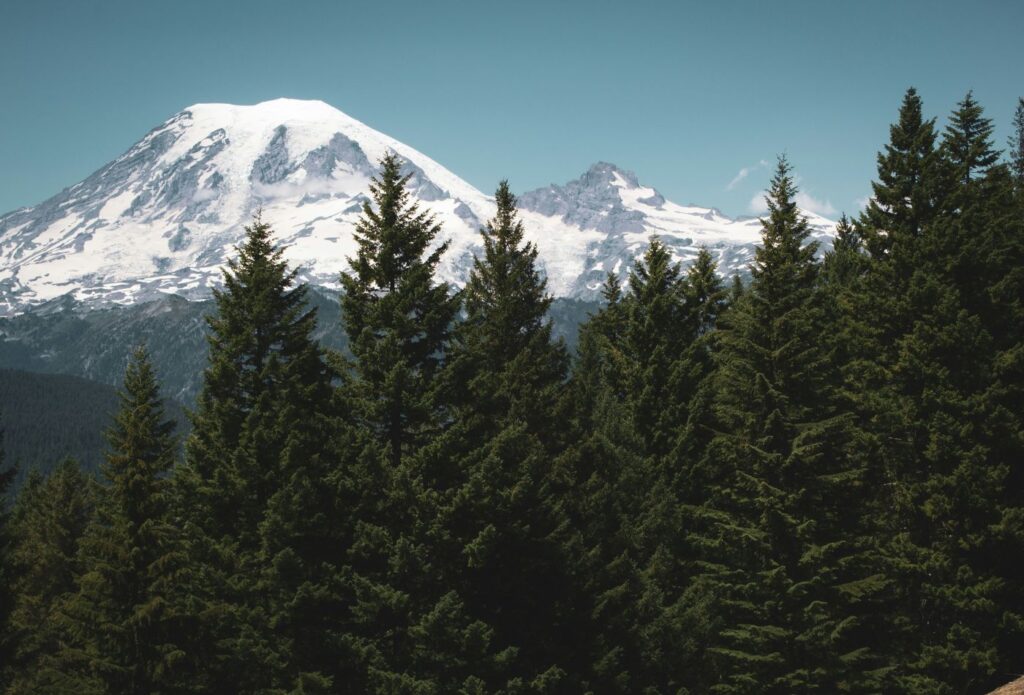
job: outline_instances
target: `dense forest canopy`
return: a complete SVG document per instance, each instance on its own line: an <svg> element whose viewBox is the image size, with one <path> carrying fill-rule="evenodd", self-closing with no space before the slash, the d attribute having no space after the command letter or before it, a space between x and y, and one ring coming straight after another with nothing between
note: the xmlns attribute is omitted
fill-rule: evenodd
<svg viewBox="0 0 1024 695"><path fill-rule="evenodd" d="M940 132L910 88L880 153L871 201L859 216L840 219L833 247L822 255L799 209L793 165L782 156L775 167L749 281L720 277L706 249L684 268L655 237L622 284L611 275L572 352L551 330L551 297L505 181L466 286L459 291L435 278L445 230L417 206L397 155L385 156L357 228L358 251L343 274L338 324L348 346L343 354L320 343L317 308L258 215L247 229L207 318L208 356L187 439L182 447L146 347L134 351L106 431L105 455L97 478L69 458L47 474L31 472L0 522L0 684L8 693L892 693L985 693L1024 670L1024 234L1024 99L1005 156L992 141L993 124L969 92ZM79 416L77 392L55 382L45 392L51 422ZM8 455L0 486L11 489L16 471ZM63 454L57 432L40 457Z"/></svg>

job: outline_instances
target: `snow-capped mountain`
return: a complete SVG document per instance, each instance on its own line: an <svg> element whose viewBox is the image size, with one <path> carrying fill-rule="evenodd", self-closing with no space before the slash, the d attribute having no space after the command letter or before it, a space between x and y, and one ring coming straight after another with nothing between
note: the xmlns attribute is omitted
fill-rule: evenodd
<svg viewBox="0 0 1024 695"><path fill-rule="evenodd" d="M352 233L380 158L390 150L403 157L415 197L440 220L450 247L439 270L441 278L461 285L479 246L479 227L495 210L491 199L425 155L353 119L323 102L280 99L249 106L198 104L178 113L90 177L40 204L0 216L0 314L19 313L29 307L68 294L87 303L134 303L168 294L201 299L220 281L220 269L231 255L254 211L261 208L306 281L332 288L356 249ZM600 162L575 181L522 194L519 199L528 237L538 245L551 292L558 296L592 297L608 270L622 273L655 233L684 261L693 257L702 243L718 254L725 275L748 264L761 227L756 219L732 219L713 209L676 205L638 182L634 174ZM833 222L809 214L817 234L827 241Z"/></svg>

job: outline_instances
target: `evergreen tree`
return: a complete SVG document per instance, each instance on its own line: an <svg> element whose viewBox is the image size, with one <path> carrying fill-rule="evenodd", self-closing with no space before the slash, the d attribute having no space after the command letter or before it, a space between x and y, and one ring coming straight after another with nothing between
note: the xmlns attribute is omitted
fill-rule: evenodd
<svg viewBox="0 0 1024 695"><path fill-rule="evenodd" d="M442 545L449 548L449 559L437 569L449 575L443 582L457 590L468 614L493 630L491 641L502 657L490 665L470 665L489 689L539 687L539 683L552 683L572 668L561 656L574 650L565 617L572 596L568 560L564 555L565 520L551 486L552 455L560 449L560 404L569 361L562 342L554 342L546 313L551 302L536 266L537 249L524 241L524 232L506 181L496 191L497 213L482 231L485 254L475 260L463 295L466 317L455 330L447 376L453 422L439 450L455 460L457 482L441 511Z"/></svg>
<svg viewBox="0 0 1024 695"><path fill-rule="evenodd" d="M89 692L98 689L98 684L82 679L68 679L62 675L63 660L59 658L65 636L61 628L61 617L66 600L77 590L77 578L81 573L79 545L92 514L94 494L92 482L72 459L64 460L46 479L34 471L30 472L19 494L12 513L11 524L15 542L12 554L14 604L10 620L10 635L13 640L13 654L7 665L11 674L7 693L68 693Z"/></svg>
<svg viewBox="0 0 1024 695"><path fill-rule="evenodd" d="M998 635L1018 634L1019 618L999 606L1005 584L990 560L997 534L1009 541L1014 535L1002 502L1007 470L1005 453L1017 446L1014 436L1007 436L1008 418L991 396L998 321L989 279L997 274L996 250L1008 240L995 209L984 201L1008 200L1007 176L990 144L991 125L969 93L955 111L934 164L908 176L934 195L922 224L888 255L876 256L847 298L852 356L847 370L849 391L855 394L861 422L871 435L869 447L885 472L884 556L892 584L892 602L882 610L890 621L879 648L893 663L898 691L940 693L995 686L992 675L998 664ZM868 240L889 234L878 219L865 214L861 221ZM880 156L880 179L891 176Z"/></svg>
<svg viewBox="0 0 1024 695"><path fill-rule="evenodd" d="M193 429L186 446L185 466L175 473L176 495L184 515L196 583L189 590L196 599L203 622L193 636L192 650L204 658L213 691L262 689L289 675L286 660L279 652L291 643L271 633L273 601L283 600L281 594L261 585L267 568L260 529L272 498L295 476L316 481L316 475L299 469L313 462L322 432L322 417L331 412L331 372L314 337L316 310L306 307L307 286L296 282L297 273L283 258L284 249L273 245L271 227L257 214L224 274L224 288L214 291L216 312L208 318L209 363L192 420Z"/></svg>
<svg viewBox="0 0 1024 695"><path fill-rule="evenodd" d="M585 636L581 645L586 651L587 660L580 692L641 692L647 679L643 634L638 634L638 627L656 619L662 607L660 602L641 613L638 598L655 590L643 573L641 547L637 537L648 492L647 470L624 397L625 391L619 342L624 332L624 312L617 278L609 276L603 295L608 303L581 328L578 354L569 388L571 424L575 442L556 461L557 478L564 481L562 495L574 537L568 540L572 556L579 558L576 569L581 580L580 593L590 608L577 612Z"/></svg>
<svg viewBox="0 0 1024 695"><path fill-rule="evenodd" d="M159 386L145 348L136 348L126 369L119 410L108 433L109 451L103 473L107 481L98 498L96 513L81 540L79 591L68 599L62 609L66 638L58 657L67 678L101 683L104 692L147 694L185 692L200 688L195 674L188 668L183 643L193 628L177 594L182 582L186 551L172 517L169 474L175 462L178 443L174 435L175 424L165 417Z"/></svg>
<svg viewBox="0 0 1024 695"><path fill-rule="evenodd" d="M1010 161L1010 167L1018 186L1024 186L1024 97L1020 97L1018 102L1012 123L1012 131L1008 141Z"/></svg>
<svg viewBox="0 0 1024 695"><path fill-rule="evenodd" d="M208 318L209 363L192 420L193 428L187 447L188 472L195 478L203 508L201 521L211 538L233 538L245 549L258 544L257 529L270 496L278 489L285 474L281 469L281 454L289 437L308 421L308 416L319 411L330 398L330 373L314 338L317 311L306 307L307 286L296 282L297 269L290 269L283 257L284 249L273 245L271 227L258 214L246 229L246 238L223 273L224 289L214 289L216 312Z"/></svg>
<svg viewBox="0 0 1024 695"><path fill-rule="evenodd" d="M701 248L695 261L688 269L682 287L684 298L684 311L687 333L684 344L686 348L678 361L673 377L673 386L677 393L676 397L686 406L679 419L675 447L672 456L674 470L672 474L674 493L679 504L700 502L703 490L703 483L696 468L703 457L712 432L711 399L713 390L710 379L714 371L714 354L717 335L714 330L730 305L741 296L742 286L737 275L731 298L724 288L713 258L707 248Z"/></svg>
<svg viewBox="0 0 1024 695"><path fill-rule="evenodd" d="M354 361L346 392L354 420L362 432L357 455L344 477L355 492L352 507L354 535L349 555L353 600L351 629L362 664L362 678L349 686L357 692L421 692L449 686L452 678L467 677L459 666L470 651L487 651L488 634L483 626L468 621L459 597L437 583L431 559L430 530L437 513L438 496L452 487L454 472L445 457L424 450L442 432L447 419L440 394L440 374L459 300L447 284L434 282L434 271L447 245L431 246L441 227L411 200L400 159L391 153L381 161L380 174L371 185L373 204L366 203L355 233L359 252L350 262L352 271L343 274L343 319ZM471 681L458 684L471 691Z"/></svg>
<svg viewBox="0 0 1024 695"><path fill-rule="evenodd" d="M898 122L890 127L890 141L878 155L878 179L872 183L873 195L862 216L868 250L876 257L891 254L901 268L912 265L914 259L906 256L905 245L920 234L922 228L934 214L936 190L935 173L936 164L934 119L924 120L922 113L922 102L915 89L910 87L905 94L900 109Z"/></svg>
<svg viewBox="0 0 1024 695"><path fill-rule="evenodd" d="M984 117L982 107L974 100L972 92L968 92L950 116L950 122L945 128L942 148L944 157L951 166L954 179L965 185L984 173L998 161L999 153L992 149L991 138L994 127L990 119Z"/></svg>
<svg viewBox="0 0 1024 695"><path fill-rule="evenodd" d="M693 689L725 693L752 692L829 692L875 690L880 676L861 624L861 597L879 589L882 580L872 571L866 515L859 502L867 477L866 464L857 456L859 434L829 384L835 382L822 341L824 322L815 242L807 242L809 227L795 205L795 190L787 161L780 159L768 197L769 215L763 222L763 244L757 248L750 289L727 315L721 336L715 407L718 431L707 452L710 499L694 515L696 529L691 541L702 557L701 572L694 580L691 601L712 600L715 621L705 669L694 674Z"/></svg>
<svg viewBox="0 0 1024 695"><path fill-rule="evenodd" d="M11 555L14 541L10 529L7 494L15 476L16 469L5 467L2 434L0 429L0 664L10 664L14 645L13 637L10 632L9 619L14 603L13 583L14 579ZM4 687L9 677L7 666L0 666L0 688Z"/></svg>

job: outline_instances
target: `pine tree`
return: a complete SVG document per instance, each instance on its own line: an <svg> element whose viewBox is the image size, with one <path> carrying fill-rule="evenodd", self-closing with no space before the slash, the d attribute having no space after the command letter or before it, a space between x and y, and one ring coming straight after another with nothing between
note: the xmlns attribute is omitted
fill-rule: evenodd
<svg viewBox="0 0 1024 695"><path fill-rule="evenodd" d="M721 336L715 405L718 432L708 448L706 467L710 497L694 514L695 531L691 542L703 559L689 596L692 601L711 600L715 622L704 673L697 673L691 688L723 693L762 692L860 691L878 687L876 667L859 622L858 596L879 589L881 579L871 570L865 510L859 504L867 473L865 463L857 457L858 433L829 384L835 382L822 341L824 324L815 242L807 242L809 227L795 205L795 191L788 163L781 157L768 195L769 215L763 222L763 244L757 248L750 288L727 315Z"/></svg>
<svg viewBox="0 0 1024 695"><path fill-rule="evenodd" d="M603 293L608 304L581 329L580 352L573 381L578 441L561 461L573 480L579 506L570 504L584 550L586 591L594 603L589 687L602 692L630 692L650 688L661 691L678 689L688 665L686 655L696 647L688 641L685 607L679 603L687 579L679 569L683 518L679 512L679 486L687 483L678 463L690 447L700 447L697 422L689 417L703 378L709 340L705 338L724 307L724 297L710 254L703 250L685 278L664 245L655 239L630 273L627 294L621 294L616 278L610 276ZM687 435L686 424L695 428Z"/></svg>
<svg viewBox="0 0 1024 695"><path fill-rule="evenodd" d="M79 590L65 601L61 623L67 637L57 658L67 678L101 683L104 691L123 693L187 692L199 687L194 673L188 669L184 643L193 626L176 593L182 579L186 552L172 515L168 476L175 462L178 443L174 435L174 423L166 418L158 384L145 348L136 348L126 369L119 410L107 435L110 447L103 473L108 483L100 492L96 512L82 539L80 550L82 573L77 582Z"/></svg>
<svg viewBox="0 0 1024 695"><path fill-rule="evenodd" d="M629 292L626 303L626 326L622 348L626 355L632 421L643 444L643 455L657 459L649 464L660 469L674 442L675 424L685 418L685 404L680 402L678 385L672 383L672 376L682 353L694 339L695 329L688 324L685 309L681 267L674 262L667 247L655 237L650 243L642 259L635 264L629 275Z"/></svg>
<svg viewBox="0 0 1024 695"><path fill-rule="evenodd" d="M680 504L696 503L702 498L703 484L696 468L703 456L710 439L712 418L710 413L712 389L710 378L715 370L714 354L717 337L715 329L730 305L741 296L742 286L737 275L731 300L723 285L712 256L706 248L701 248L695 261L688 269L682 285L685 321L687 326L686 349L677 363L673 377L673 386L677 393L676 398L685 405L678 422L675 448L672 453L674 470L672 483L676 498Z"/></svg>
<svg viewBox="0 0 1024 695"><path fill-rule="evenodd" d="M951 166L954 180L966 185L984 173L998 161L999 153L992 149L991 138L994 127L991 120L983 116L983 109L973 97L972 92L968 92L950 116L950 122L945 128L942 148L944 157Z"/></svg>
<svg viewBox="0 0 1024 695"><path fill-rule="evenodd" d="M350 259L351 271L342 275L344 323L354 360L346 391L354 420L362 432L358 454L345 475L349 489L356 488L353 502L354 534L349 555L353 601L351 630L363 665L361 678L350 685L354 690L424 692L460 675L458 660L473 650L485 652L488 635L483 626L468 623L458 597L436 583L431 566L429 534L437 510L437 497L453 484L453 472L444 458L424 450L442 431L447 417L440 396L440 374L459 300L446 283L435 283L434 271L448 245L431 246L441 227L411 200L399 158L391 153L381 161L380 174L371 185L373 205L367 202L356 228L357 256Z"/></svg>
<svg viewBox="0 0 1024 695"><path fill-rule="evenodd" d="M446 377L453 422L439 450L455 459L457 482L441 511L442 543L450 548L448 560L438 569L448 575L443 582L457 590L468 614L493 630L491 642L501 655L489 664L470 665L489 689L518 688L558 679L572 667L561 658L573 649L564 614L572 597L568 560L564 555L565 520L551 486L552 458L560 450L560 405L569 362L563 343L553 341L546 313L551 301L536 265L537 249L524 241L524 231L506 181L496 191L497 213L482 231L484 254L475 260L463 294L466 318L456 327Z"/></svg>
<svg viewBox="0 0 1024 695"><path fill-rule="evenodd" d="M93 512L94 486L72 459L64 460L45 480L36 470L30 472L19 494L12 513L11 524L15 543L12 554L14 604L10 620L10 634L13 639L13 656L8 664L11 678L6 693L63 693L90 692L98 688L98 684L84 679L68 679L62 675L61 645L64 640L60 617L66 600L77 590L77 578L81 573L79 545Z"/></svg>
<svg viewBox="0 0 1024 695"><path fill-rule="evenodd" d="M556 461L557 478L562 479L562 495L575 538L569 539L570 555L579 558L576 569L580 580L580 593L588 608L577 612L584 636L580 646L585 649L587 659L580 692L641 692L647 680L643 635L638 634L638 627L658 619L662 606L641 606L637 598L655 590L642 571L642 557L637 532L650 488L645 477L647 471L624 397L622 355L618 346L624 331L624 313L617 279L609 275L603 295L608 303L581 327L578 353L569 389L573 443Z"/></svg>

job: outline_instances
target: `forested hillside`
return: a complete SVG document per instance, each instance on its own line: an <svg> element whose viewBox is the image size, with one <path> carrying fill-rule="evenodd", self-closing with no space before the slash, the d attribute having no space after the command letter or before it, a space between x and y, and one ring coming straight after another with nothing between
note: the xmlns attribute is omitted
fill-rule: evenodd
<svg viewBox="0 0 1024 695"><path fill-rule="evenodd" d="M205 316L215 310L212 300L188 301L173 294L159 299L132 305L91 308L66 296L16 316L0 318L0 368L77 376L112 386L118 385L123 377L123 369L134 347L143 342L149 345L154 368L162 375L162 386L167 397L187 407L193 406L201 385L207 350ZM311 288L308 296L311 305L318 309L318 326L314 336L323 346L344 351L348 341L340 322L340 307L337 294L321 288ZM570 346L575 346L579 326L598 305L594 302L570 298L559 298L553 302L550 313L555 333L565 338Z"/></svg>
<svg viewBox="0 0 1024 695"><path fill-rule="evenodd" d="M1024 203L1024 98L1020 101L1008 152L997 151L991 122L969 92L940 131L910 88L880 152L872 199L857 217L841 219L834 247L822 256L797 205L797 174L785 156L776 162L749 280L722 277L706 248L685 268L653 237L622 284L611 274L572 351L552 330L550 296L509 186L501 182L464 290L437 279L446 230L414 200L397 154L384 155L356 227L357 252L343 273L336 329L347 339L344 354L317 340L323 315L260 216L249 224L206 318L207 358L183 454L152 363L158 344L133 351L108 431L101 481L92 484L73 461L27 480L0 526L0 681L8 693L772 693L982 694L1024 671Z"/></svg>
<svg viewBox="0 0 1024 695"><path fill-rule="evenodd" d="M35 373L0 368L0 422L3 428L3 446L6 462L17 465L19 482L33 469L47 475L65 458L74 457L85 472L98 472L107 444L103 435L118 407L117 388L73 376ZM177 427L186 427L183 410L176 406L171 409Z"/></svg>

